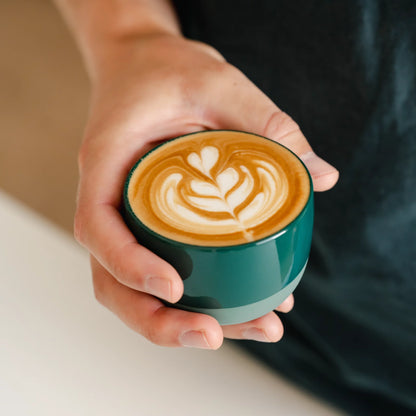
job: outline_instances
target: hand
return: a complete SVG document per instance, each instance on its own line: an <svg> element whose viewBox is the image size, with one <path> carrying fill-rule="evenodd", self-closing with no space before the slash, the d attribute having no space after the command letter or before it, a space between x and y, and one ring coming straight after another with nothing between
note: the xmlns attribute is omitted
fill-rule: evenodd
<svg viewBox="0 0 416 416"><path fill-rule="evenodd" d="M183 290L182 280L172 266L136 242L119 214L124 180L133 163L144 153L161 141L190 132L207 129L232 129L253 132L273 139L287 146L304 160L312 176L315 191L325 191L337 182L338 174L335 168L316 156L295 122L283 112L236 68L228 64L216 50L204 44L188 40L178 36L161 35L125 40L102 68L94 84L91 112L84 141L79 156L80 179L75 226L75 237L91 252L91 263L95 293L98 301L118 315L127 325L154 343L165 346L190 346L215 349L219 348L224 338L246 338L269 342L279 341L283 334L283 327L277 315L272 312L251 322L221 327L215 319L209 316L166 307L158 298L173 302L180 300ZM294 304L292 295L277 310L288 312Z"/></svg>

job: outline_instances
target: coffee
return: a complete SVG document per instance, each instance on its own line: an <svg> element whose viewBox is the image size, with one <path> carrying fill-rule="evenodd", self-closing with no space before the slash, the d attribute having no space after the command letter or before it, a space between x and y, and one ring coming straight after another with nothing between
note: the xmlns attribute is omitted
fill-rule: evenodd
<svg viewBox="0 0 416 416"><path fill-rule="evenodd" d="M299 159L287 149L273 141L251 134L233 131L206 131L192 134L164 143L146 155L138 164L130 178L127 191L128 201L133 212L144 225L156 233L172 240L199 246L224 246L237 245L259 240L274 234L285 227L298 217L308 201L311 190L308 173Z"/></svg>

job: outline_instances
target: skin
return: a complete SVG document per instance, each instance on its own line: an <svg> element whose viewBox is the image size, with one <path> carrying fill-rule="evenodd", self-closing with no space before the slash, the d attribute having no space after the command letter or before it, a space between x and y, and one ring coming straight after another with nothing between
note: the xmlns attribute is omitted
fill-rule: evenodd
<svg viewBox="0 0 416 416"><path fill-rule="evenodd" d="M139 244L125 225L119 213L124 181L130 168L139 157L161 141L186 133L208 129L232 129L253 132L273 139L285 145L302 158L311 173L315 191L324 191L333 187L338 178L338 171L315 154L297 124L236 68L231 65L213 48L205 44L186 39L181 35L174 13L167 2L160 0L149 1L107 0L94 1L57 0L58 5L72 30L83 54L92 84L92 98L89 118L79 156L80 179L74 230L75 238L91 253L91 266L95 295L98 301L113 312L128 326L155 344L173 347L183 346L216 349L220 347L224 338L249 339L266 342L277 342L283 335L283 324L273 311L258 319L238 325L222 326L212 317L166 307L158 298L174 302L179 300L183 291L183 282L173 267ZM275 309L282 312L290 312L295 301L292 295Z"/></svg>

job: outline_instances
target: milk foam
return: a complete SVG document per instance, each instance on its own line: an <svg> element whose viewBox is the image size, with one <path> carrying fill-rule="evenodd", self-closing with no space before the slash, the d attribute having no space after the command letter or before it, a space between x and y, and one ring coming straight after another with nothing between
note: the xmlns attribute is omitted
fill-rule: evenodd
<svg viewBox="0 0 416 416"><path fill-rule="evenodd" d="M266 237L280 230L296 218L304 207L309 197L310 187L309 177L302 164L290 151L272 141L248 133L226 131L210 132L206 131L194 134L166 143L147 155L138 165L130 180L128 191L128 197L133 211L144 224L155 232L177 241L198 245L219 246L240 244Z"/></svg>

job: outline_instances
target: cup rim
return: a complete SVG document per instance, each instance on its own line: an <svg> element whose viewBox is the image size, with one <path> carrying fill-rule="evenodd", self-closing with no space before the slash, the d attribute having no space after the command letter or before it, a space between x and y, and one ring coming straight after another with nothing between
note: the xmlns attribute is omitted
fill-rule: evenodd
<svg viewBox="0 0 416 416"><path fill-rule="evenodd" d="M212 130L205 130L188 133L169 139L159 144L140 157L129 171L124 183L123 196L123 205L135 222L147 232L158 239L172 246L183 248L196 248L200 250L231 250L246 247L263 245L285 233L291 228L301 219L311 203L313 198L313 182L309 171L303 161L291 150L282 144L259 134L239 130L229 129L214 129ZM309 180L309 194L304 206L297 216L289 223L286 226L270 235L254 241L239 244L219 246L213 245L200 245L187 243L171 239L160 234L145 225L137 216L132 209L128 196L128 189L131 178L135 170L142 160L161 147L170 142L186 137L203 133L209 133L212 132L230 132L241 133L256 136L274 143L282 147L290 152L300 161L308 176Z"/></svg>

